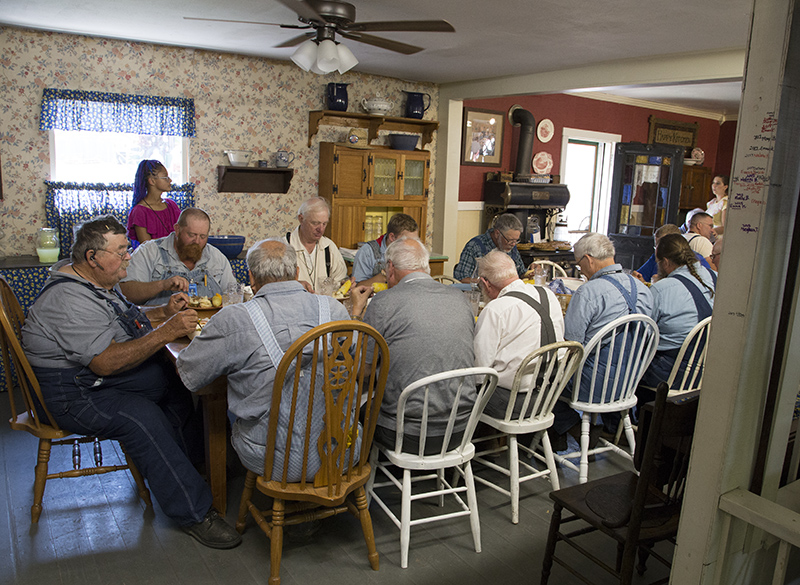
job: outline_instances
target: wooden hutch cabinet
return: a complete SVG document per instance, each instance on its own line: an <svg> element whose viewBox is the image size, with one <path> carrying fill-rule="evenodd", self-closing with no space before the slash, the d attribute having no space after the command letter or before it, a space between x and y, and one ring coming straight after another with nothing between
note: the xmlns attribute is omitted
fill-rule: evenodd
<svg viewBox="0 0 800 585"><path fill-rule="evenodd" d="M711 188L711 184L713 177L711 168L705 167L684 165L682 173L681 194L680 192L679 207L682 210L690 210L696 208L705 209L708 201L712 198Z"/></svg>
<svg viewBox="0 0 800 585"><path fill-rule="evenodd" d="M427 205L429 190L430 152L393 150L383 147L374 147L367 149L355 149L342 144L322 142L320 148L319 194L328 201L332 209L332 216L326 234L340 247L356 249L358 242L365 242L366 214L382 214L388 217L395 213L402 212L411 216L419 223L420 237L424 241L426 231Z"/></svg>

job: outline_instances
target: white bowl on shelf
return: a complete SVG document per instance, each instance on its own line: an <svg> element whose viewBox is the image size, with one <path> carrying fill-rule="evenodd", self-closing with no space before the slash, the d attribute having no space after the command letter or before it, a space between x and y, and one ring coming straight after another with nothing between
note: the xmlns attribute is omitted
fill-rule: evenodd
<svg viewBox="0 0 800 585"><path fill-rule="evenodd" d="M252 151L248 150L225 150L224 152L227 156L230 162L231 166L241 167L245 167L249 165L249 162L252 155Z"/></svg>

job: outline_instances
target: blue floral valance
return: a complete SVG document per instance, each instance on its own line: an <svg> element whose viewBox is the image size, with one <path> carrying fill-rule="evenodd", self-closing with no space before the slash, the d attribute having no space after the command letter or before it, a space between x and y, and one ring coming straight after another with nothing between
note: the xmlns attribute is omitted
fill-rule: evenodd
<svg viewBox="0 0 800 585"><path fill-rule="evenodd" d="M46 187L45 212L48 225L58 229L61 246L61 257L69 256L74 238L74 227L87 220L100 215L114 215L123 225L127 225L127 219L133 196L133 184L104 184L70 183L45 181ZM180 209L194 206L194 184L187 183L182 185L175 185L166 195L176 203Z"/></svg>
<svg viewBox="0 0 800 585"><path fill-rule="evenodd" d="M40 130L44 131L53 129L128 133L151 135L165 135L191 137L196 136L194 103L192 99L108 93L91 91L65 90L46 88L43 95L40 123Z"/></svg>

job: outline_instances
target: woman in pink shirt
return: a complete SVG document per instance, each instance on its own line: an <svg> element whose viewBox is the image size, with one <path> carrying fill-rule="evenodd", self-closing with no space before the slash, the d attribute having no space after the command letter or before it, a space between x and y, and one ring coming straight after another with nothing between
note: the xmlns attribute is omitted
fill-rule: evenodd
<svg viewBox="0 0 800 585"><path fill-rule="evenodd" d="M171 190L171 182L166 169L162 163L156 160L142 160L138 167L135 179L133 200L127 226L128 230L127 234L134 247L147 240L165 237L174 231L174 226L180 214L180 210L175 202L169 199L162 199L162 194Z"/></svg>

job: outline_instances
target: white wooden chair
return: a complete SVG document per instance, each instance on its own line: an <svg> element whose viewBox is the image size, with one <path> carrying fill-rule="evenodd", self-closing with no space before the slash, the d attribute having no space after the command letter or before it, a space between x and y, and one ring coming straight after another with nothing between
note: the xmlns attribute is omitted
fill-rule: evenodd
<svg viewBox="0 0 800 585"><path fill-rule="evenodd" d="M553 423L552 409L566 385L577 369L583 356L583 346L579 342L568 341L554 343L535 350L524 359L517 371L510 391L508 407L503 418L497 418L484 413L479 420L500 432L473 441L476 445L493 442L502 437L506 437L506 444L480 451L475 456L474 461L508 477L508 489L477 474L475 480L511 498L511 517L514 524L519 523L519 496L521 483L540 477L549 479L553 490L558 490L560 486L550 441L546 431ZM491 460L489 456L506 451L508 466L504 467ZM518 442L518 435L536 433L530 445ZM539 470L527 462L532 457L545 464L545 469ZM524 396L521 407L515 416L514 411L518 396ZM543 454L535 451L541 442Z"/></svg>
<svg viewBox="0 0 800 585"><path fill-rule="evenodd" d="M701 389L711 321L712 317L708 317L701 321L689 332L680 349L674 365L666 381L669 387L669 397L682 393ZM642 384L641 386L654 392L656 388Z"/></svg>
<svg viewBox="0 0 800 585"><path fill-rule="evenodd" d="M454 284L460 282L451 276L443 275L436 275L431 278L436 281L446 285Z"/></svg>
<svg viewBox="0 0 800 585"><path fill-rule="evenodd" d="M535 265L542 265L547 271L549 266L550 273L548 277L548 281L557 278L567 278L567 273L563 267L556 263L548 260L535 260L530 265L526 274L530 273L532 276Z"/></svg>
<svg viewBox="0 0 800 585"><path fill-rule="evenodd" d="M498 376L494 369L482 367L448 371L423 378L405 388L398 399L395 449L388 448L373 442L370 464L373 468L366 490L400 530L401 558L401 568L407 568L411 526L469 515L476 553L481 551L480 528L475 487L471 464L476 449L471 441L481 413L496 387ZM436 391L435 383L450 381L458 384L457 394L450 412L441 449L433 455L425 455L425 445L428 438L429 394ZM404 422L409 401L422 406L419 448L416 453L403 452ZM461 510L411 520L411 505L414 500L438 497L440 506L444 505L444 495L452 495ZM465 392L474 391L475 383L482 381L461 440L456 447L448 449L458 414L459 399ZM378 493L382 488L393 486L401 491L401 503L400 518L394 513ZM443 471L448 468L455 468L458 475L464 478L465 486L451 486L445 479ZM413 483L436 480L435 490L413 492ZM390 468L391 464L403 470L402 479L395 477ZM375 482L378 470L384 474L388 481L379 483ZM412 477L412 471L431 472ZM467 503L458 495L466 491ZM379 461L381 455L389 461Z"/></svg>
<svg viewBox="0 0 800 585"><path fill-rule="evenodd" d="M583 358L574 378L569 404L574 409L582 412L580 450L563 455L554 455L560 464L579 472L579 483L585 483L588 479L588 457L611 450L632 460L635 449L635 439L628 412L637 402L635 391L640 380L652 360L658 345L659 335L657 325L651 318L641 314L632 314L618 318L601 329L585 346ZM625 451L616 444L600 438L600 446L589 450L590 427L597 415L612 412L623 412L622 423L629 450ZM580 400L582 374L586 367L589 383L588 399ZM573 463L572 459L579 459L579 467Z"/></svg>

